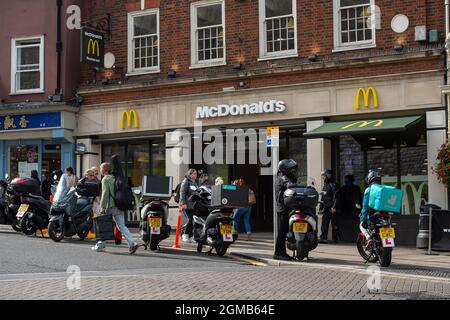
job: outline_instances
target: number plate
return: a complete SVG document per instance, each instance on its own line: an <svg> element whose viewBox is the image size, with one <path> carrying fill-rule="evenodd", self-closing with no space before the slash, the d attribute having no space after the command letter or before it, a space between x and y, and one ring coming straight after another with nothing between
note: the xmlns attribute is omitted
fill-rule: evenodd
<svg viewBox="0 0 450 320"><path fill-rule="evenodd" d="M393 228L382 228L379 230L380 238L383 239L395 239L395 229Z"/></svg>
<svg viewBox="0 0 450 320"><path fill-rule="evenodd" d="M220 230L221 234L231 234L233 233L233 229L232 225L221 225Z"/></svg>
<svg viewBox="0 0 450 320"><path fill-rule="evenodd" d="M296 233L307 233L308 225L307 223L293 223L293 232Z"/></svg>
<svg viewBox="0 0 450 320"><path fill-rule="evenodd" d="M20 208L19 206L18 212L16 216L18 218L22 218L25 213L26 213L29 208L29 204L21 204Z"/></svg>
<svg viewBox="0 0 450 320"><path fill-rule="evenodd" d="M162 218L149 218L149 219L148 223L151 228L161 228L162 226Z"/></svg>

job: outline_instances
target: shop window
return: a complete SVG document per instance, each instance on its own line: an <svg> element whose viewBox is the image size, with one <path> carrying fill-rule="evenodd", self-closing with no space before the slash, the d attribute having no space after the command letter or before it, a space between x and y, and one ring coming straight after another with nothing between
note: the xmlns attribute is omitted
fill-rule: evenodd
<svg viewBox="0 0 450 320"><path fill-rule="evenodd" d="M159 10L146 10L146 11L130 13L128 18L129 22L128 31L129 34L128 39L128 73L159 72Z"/></svg>
<svg viewBox="0 0 450 320"><path fill-rule="evenodd" d="M376 24L374 23L375 19L375 9L374 0L334 0L334 19L335 41L335 49L356 49L360 48L371 47L375 45L375 34Z"/></svg>
<svg viewBox="0 0 450 320"><path fill-rule="evenodd" d="M132 187L138 187L142 185L142 178L146 175L150 175L150 160L149 143L140 143L138 144L129 144L127 154L128 154L127 169L127 173L131 180Z"/></svg>
<svg viewBox="0 0 450 320"><path fill-rule="evenodd" d="M41 93L44 89L44 68L44 36L33 38L28 38L12 39L12 49L11 86L11 94L18 94Z"/></svg>
<svg viewBox="0 0 450 320"><path fill-rule="evenodd" d="M259 5L260 29L260 58L274 58L290 56L297 56L296 29L296 1L290 0L260 0Z"/></svg>
<svg viewBox="0 0 450 320"><path fill-rule="evenodd" d="M218 1L213 1L193 3L191 7L191 46L192 50L191 55L191 67L199 67L219 65L225 64L225 5L223 0Z"/></svg>
<svg viewBox="0 0 450 320"><path fill-rule="evenodd" d="M30 177L32 170L38 170L38 145L26 145L24 146L11 146L9 149L9 174L11 178L22 177Z"/></svg>
<svg viewBox="0 0 450 320"><path fill-rule="evenodd" d="M165 145L162 141L160 142L152 141L151 146L151 173L152 175L161 176L165 176L165 167L166 163L165 154Z"/></svg>

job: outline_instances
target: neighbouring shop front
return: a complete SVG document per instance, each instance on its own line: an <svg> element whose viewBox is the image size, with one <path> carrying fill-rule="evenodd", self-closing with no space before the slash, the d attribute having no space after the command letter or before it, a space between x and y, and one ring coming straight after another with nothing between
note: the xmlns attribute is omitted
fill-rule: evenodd
<svg viewBox="0 0 450 320"><path fill-rule="evenodd" d="M256 193L258 202L253 209L251 221L257 231L273 231L273 180L271 175L266 175L268 164L259 162L253 163L226 162L231 158L237 160L239 151L244 151L246 159L263 149L270 158L272 151L267 149L265 138L257 137L257 147L250 148L248 139L242 146L235 143L232 155L224 155L222 162L206 163L201 155L215 140L204 138L209 129L224 133L228 130L265 129L276 125L280 129L279 158L292 158L299 163L300 179L302 183L314 181L316 188L321 189L322 185L320 173L326 169L332 169L339 183L346 174L353 174L362 190L364 186L363 180L369 167L379 169L383 172L383 183L400 186L405 192L402 215L397 218L409 222L400 224L408 231L398 233L408 244L416 232L420 202L425 200L447 209L447 192L434 176L431 169L439 147L446 139L446 124L441 95L439 89L443 79L440 73L427 73L410 76L383 76L366 79L356 79L332 83L275 87L209 94L127 102L82 108L79 115L78 142L83 142L95 155L84 158L83 167L98 165L113 154L119 154L123 160L123 167L134 187L140 185L143 174L173 175L175 185L182 180L188 168L193 167L209 173L211 180L221 175L227 183L242 177ZM180 128L186 131L193 146L202 137L201 151L191 149L190 162L180 164L173 161L183 150L177 132ZM314 130L323 130L334 123L349 130L312 137ZM354 230L348 227L348 237L354 239ZM195 129L200 123L202 127L199 138ZM130 222L138 218L136 214L128 217ZM195 156L200 154L200 161L194 161ZM387 125L395 118L392 128ZM374 131L363 132L373 126Z"/></svg>
<svg viewBox="0 0 450 320"><path fill-rule="evenodd" d="M73 132L75 125L75 117L73 112L66 112L56 111L54 112L46 112L36 113L24 112L4 115L0 117L0 176L4 176L7 173L11 178L20 177L29 177L32 170L37 170L40 176L46 172L51 172L68 167L74 167L74 145Z"/></svg>

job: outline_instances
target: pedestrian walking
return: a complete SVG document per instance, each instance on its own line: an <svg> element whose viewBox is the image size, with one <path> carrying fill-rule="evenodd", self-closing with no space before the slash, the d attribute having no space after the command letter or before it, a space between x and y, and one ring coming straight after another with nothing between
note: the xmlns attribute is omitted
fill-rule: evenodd
<svg viewBox="0 0 450 320"><path fill-rule="evenodd" d="M110 174L111 165L108 163L101 163L100 170L103 177L102 182L102 190L100 208L102 214L112 214L116 225L127 241L129 248L129 253L134 254L138 248L138 246L129 230L125 224L125 212L116 207L115 200L115 181L118 179L123 179L123 175L119 156L115 155L112 157L113 169L113 175ZM91 249L95 251L103 251L106 247L104 242L100 241Z"/></svg>
<svg viewBox="0 0 450 320"><path fill-rule="evenodd" d="M188 222L187 222L184 234L182 236L182 242L194 242L193 235L193 226L194 204L189 199L192 194L196 191L198 187L196 183L197 177L197 170L192 168L187 171L184 179L181 184L180 189L180 205L181 209L185 212L188 218Z"/></svg>
<svg viewBox="0 0 450 320"><path fill-rule="evenodd" d="M233 218L233 226L236 233L238 232L238 226L239 220L242 216L243 219L246 236L245 240L250 242L251 238L252 228L251 229L250 218L252 209L252 205L256 203L256 198L254 192L248 187L249 195L248 202L248 206L243 208L236 209ZM245 179L238 179L233 183L236 185L242 187L246 186Z"/></svg>

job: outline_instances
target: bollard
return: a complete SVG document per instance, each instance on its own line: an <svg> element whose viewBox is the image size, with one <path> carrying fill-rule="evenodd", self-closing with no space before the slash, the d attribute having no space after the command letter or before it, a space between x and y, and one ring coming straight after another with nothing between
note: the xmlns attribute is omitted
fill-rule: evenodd
<svg viewBox="0 0 450 320"><path fill-rule="evenodd" d="M176 249L180 248L179 243L179 239L181 230L181 226L182 210L180 205L178 212L178 216L177 223L176 233L174 243L172 247L172 248L176 248Z"/></svg>
<svg viewBox="0 0 450 320"><path fill-rule="evenodd" d="M430 206L429 211L429 231L428 248L428 255L431 255L432 237L432 209Z"/></svg>

